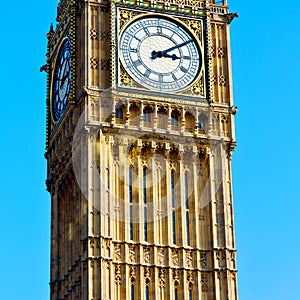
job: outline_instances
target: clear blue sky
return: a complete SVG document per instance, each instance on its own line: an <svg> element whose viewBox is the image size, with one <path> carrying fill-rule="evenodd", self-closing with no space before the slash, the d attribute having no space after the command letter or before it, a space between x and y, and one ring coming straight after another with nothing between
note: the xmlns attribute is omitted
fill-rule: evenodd
<svg viewBox="0 0 300 300"><path fill-rule="evenodd" d="M300 197L298 192L300 163L299 156L300 84L299 80L300 60L299 52L300 44L300 2L264 1L246 1L230 0L231 11L240 13L240 18L233 21L231 31L235 103L239 108L236 120L238 146L233 156L235 218L239 276L239 295L241 300L290 300L300 299L298 288L300 281L299 271L300 267L299 252L300 245L299 226ZM46 75L39 73L39 67L45 63L46 43L45 35L51 22L55 22L56 0L40 1L36 0L26 1L16 0L15 2L3 1L1 8L0 84L2 111L0 122L1 147L0 214L1 241L0 252L1 265L0 280L0 299L33 300L48 299L50 205L49 196L45 190L46 162L43 157L45 141L45 103Z"/></svg>

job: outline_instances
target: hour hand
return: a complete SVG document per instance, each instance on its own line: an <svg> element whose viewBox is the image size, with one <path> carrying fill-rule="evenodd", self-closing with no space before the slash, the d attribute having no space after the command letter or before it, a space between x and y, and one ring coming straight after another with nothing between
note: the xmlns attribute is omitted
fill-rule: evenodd
<svg viewBox="0 0 300 300"><path fill-rule="evenodd" d="M157 57L161 58L162 56L162 51L157 51L153 50L151 54L151 58L154 59L158 58Z"/></svg>
<svg viewBox="0 0 300 300"><path fill-rule="evenodd" d="M179 57L175 54L170 55L163 51L152 51L151 56L152 59L156 59L157 57L159 58L163 57L168 58L172 58L172 60L180 59L180 57Z"/></svg>
<svg viewBox="0 0 300 300"><path fill-rule="evenodd" d="M163 57L172 58L172 60L180 59L180 57L179 57L175 54L170 55L166 53L163 53Z"/></svg>
<svg viewBox="0 0 300 300"><path fill-rule="evenodd" d="M62 85L65 81L69 76L69 73L67 72L61 79Z"/></svg>

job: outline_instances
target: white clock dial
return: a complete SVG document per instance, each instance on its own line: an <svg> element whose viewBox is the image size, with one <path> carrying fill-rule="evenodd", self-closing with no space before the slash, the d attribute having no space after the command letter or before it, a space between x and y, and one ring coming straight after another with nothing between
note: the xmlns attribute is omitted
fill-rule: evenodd
<svg viewBox="0 0 300 300"><path fill-rule="evenodd" d="M190 85L198 75L201 64L201 56L195 39L188 31L178 24L168 19L155 17L146 17L137 20L129 24L124 30L121 36L119 48L121 61L124 67L131 77L146 88L162 91L178 91L183 89Z"/></svg>

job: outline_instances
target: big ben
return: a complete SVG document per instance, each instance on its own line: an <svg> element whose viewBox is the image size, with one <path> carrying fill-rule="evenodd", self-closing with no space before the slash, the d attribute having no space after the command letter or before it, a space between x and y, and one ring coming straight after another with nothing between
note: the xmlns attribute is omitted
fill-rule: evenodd
<svg viewBox="0 0 300 300"><path fill-rule="evenodd" d="M47 175L47 189L51 196L51 251L50 300L153 300L238 300L232 188L231 155L235 147L234 116L237 110L233 103L229 26L236 14L229 13L226 1L164 0L60 0L57 5L56 24L48 31L47 64L44 68L47 72L47 139L46 143Z"/></svg>

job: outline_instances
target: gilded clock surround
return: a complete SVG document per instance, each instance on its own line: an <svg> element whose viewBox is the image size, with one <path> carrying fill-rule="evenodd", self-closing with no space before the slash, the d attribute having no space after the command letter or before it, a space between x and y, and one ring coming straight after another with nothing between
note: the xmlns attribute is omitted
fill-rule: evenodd
<svg viewBox="0 0 300 300"><path fill-rule="evenodd" d="M67 105L68 105L69 96L70 92L68 87L68 89L66 98L66 102L64 105L63 111L57 119L54 115L56 114L54 111L54 105L55 99L53 99L54 97L54 90L55 80L59 80L59 78L54 78L57 76L56 71L57 73L58 63L58 59L60 58L61 52L65 43L69 43L70 45L70 41L69 37L64 37L66 38L63 38L58 48L56 56L52 63L53 66L51 74L52 78L51 79L51 86L50 91L51 89L50 98L51 118L53 123L55 124L59 122L61 118L62 114L63 115ZM69 71L71 75L71 70L69 70Z"/></svg>
<svg viewBox="0 0 300 300"><path fill-rule="evenodd" d="M205 64L203 55L204 49L203 28L203 24L202 20L193 20L187 18L181 17L174 18L172 14L166 16L158 13L151 13L145 14L145 12L131 9L125 9L121 7L117 7L117 26L118 30L116 35L119 39L123 32L125 27L129 24L141 18L150 16L160 18L166 18L174 22L179 24L189 32L192 33L193 37L195 38L196 42L200 49L201 61L202 65L196 79L185 89L176 93L176 94L187 95L191 97L205 98L206 94L205 89ZM132 78L124 68L121 63L119 58L117 62L118 68L118 76L117 80L118 84L118 87L127 89L134 88L140 90L149 91L149 89L146 89L142 86L136 82ZM162 91L158 93L168 93L163 91Z"/></svg>
<svg viewBox="0 0 300 300"><path fill-rule="evenodd" d="M183 0L146 1L60 0L58 6L57 24L48 32L47 127L47 188L51 196L51 262L50 289L51 299L99 299L130 300L133 292L136 299L147 300L147 292L151 299L168 299L237 300L236 257L231 187L232 183L230 161L235 146L234 117L236 110L233 104L231 77L229 27L232 18L228 13L227 2ZM148 91L134 82L119 63L117 49L119 36L124 25L145 14L162 14L180 21L197 36L204 53L204 66L202 75L189 91L174 93L160 93ZM177 243L172 243L172 215L148 224L148 242L143 239L143 224L133 224L134 240L130 236L129 222L123 222L117 218L126 213L113 196L123 194L123 201L128 201L129 191L116 174L120 174L120 167L142 173L143 168L159 172L159 157L164 158L163 163L167 174L189 172L194 180L192 196L209 193L208 202L191 202L190 212L192 233L189 244L186 239L187 226L185 222L176 225ZM69 104L61 120L56 125L51 118L51 91L52 73L60 43L67 35L71 40L72 77ZM83 163L82 178L87 185L84 189L77 183L72 156L82 144L87 158ZM94 205L99 196L109 198L114 213L111 217ZM82 112L85 118L82 130L86 143L74 136ZM101 189L98 181L93 179L90 170L97 170L106 183L105 189ZM177 216L185 220L185 204L182 197L182 204L177 211ZM164 193L170 186L170 177L162 189L160 193ZM128 153L127 161L121 160L121 153Z"/></svg>

